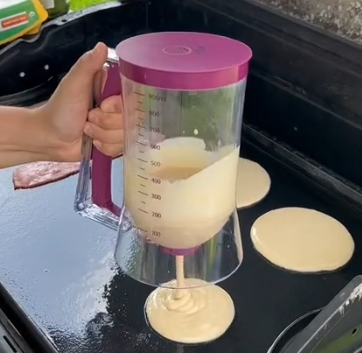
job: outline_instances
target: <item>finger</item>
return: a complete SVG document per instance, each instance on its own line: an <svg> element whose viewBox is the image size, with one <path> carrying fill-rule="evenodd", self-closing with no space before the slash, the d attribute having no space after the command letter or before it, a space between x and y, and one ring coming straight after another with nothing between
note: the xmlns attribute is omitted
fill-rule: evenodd
<svg viewBox="0 0 362 353"><path fill-rule="evenodd" d="M86 134L91 137L95 140L98 140L104 143L112 144L123 143L124 132L122 129L114 130L105 130L94 124L90 123L86 123L86 125L84 129L85 134Z"/></svg>
<svg viewBox="0 0 362 353"><path fill-rule="evenodd" d="M95 74L102 69L105 62L106 62L108 53L108 49L106 45L102 43L98 43L94 48L94 49L83 54L70 71L71 74L76 75L81 80L85 80L92 81Z"/></svg>
<svg viewBox="0 0 362 353"><path fill-rule="evenodd" d="M93 143L94 146L101 152L106 155L111 157L115 157L119 156L123 154L123 143L115 144L106 144L96 140L94 140Z"/></svg>
<svg viewBox="0 0 362 353"><path fill-rule="evenodd" d="M123 111L122 98L119 94L119 96L112 96L106 99L102 102L100 107L103 112L108 113L122 113Z"/></svg>
<svg viewBox="0 0 362 353"><path fill-rule="evenodd" d="M90 122L99 127L108 130L113 130L122 129L123 127L123 119L121 114L107 113L102 112L99 108L96 108L89 112L88 117L89 122Z"/></svg>

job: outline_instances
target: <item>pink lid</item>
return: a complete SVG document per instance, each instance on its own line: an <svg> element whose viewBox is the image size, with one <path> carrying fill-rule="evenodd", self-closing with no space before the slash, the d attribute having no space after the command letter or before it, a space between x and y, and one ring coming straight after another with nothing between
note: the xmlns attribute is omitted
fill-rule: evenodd
<svg viewBox="0 0 362 353"><path fill-rule="evenodd" d="M120 72L126 77L138 83L159 88L179 90L200 90L215 89L237 83L247 77L249 62L252 56L252 51L246 44L226 37L211 34L183 32L162 32L142 35L130 38L120 43L116 50L120 60Z"/></svg>

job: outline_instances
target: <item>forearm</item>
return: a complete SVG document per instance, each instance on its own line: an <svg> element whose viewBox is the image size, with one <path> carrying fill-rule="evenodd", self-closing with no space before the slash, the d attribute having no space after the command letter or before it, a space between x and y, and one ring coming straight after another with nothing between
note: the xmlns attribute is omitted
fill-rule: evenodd
<svg viewBox="0 0 362 353"><path fill-rule="evenodd" d="M36 161L51 160L51 154L47 144L47 139L46 132L43 126L39 109L32 109L12 107L6 107L0 106L0 169L12 166Z"/></svg>

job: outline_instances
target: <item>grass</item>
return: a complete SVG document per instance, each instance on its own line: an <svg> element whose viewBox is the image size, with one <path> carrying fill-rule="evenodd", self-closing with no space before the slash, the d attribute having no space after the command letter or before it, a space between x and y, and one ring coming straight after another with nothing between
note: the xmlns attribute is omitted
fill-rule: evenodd
<svg viewBox="0 0 362 353"><path fill-rule="evenodd" d="M86 8L92 6L102 3L112 1L114 0L70 0L70 9L73 11L81 10Z"/></svg>

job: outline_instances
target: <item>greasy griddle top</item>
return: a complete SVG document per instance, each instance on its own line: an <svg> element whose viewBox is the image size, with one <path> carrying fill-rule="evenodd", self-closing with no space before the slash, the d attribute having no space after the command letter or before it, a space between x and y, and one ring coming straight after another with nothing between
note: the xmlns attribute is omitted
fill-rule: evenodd
<svg viewBox="0 0 362 353"><path fill-rule="evenodd" d="M54 342L60 353L172 353L176 352L195 353L264 353L283 328L300 315L324 305L357 274L361 263L362 238L359 234L362 226L344 215L333 206L325 204L266 156L246 147L243 155L257 161L269 171L272 181L271 192L265 200L254 207L240 212L244 253L244 261L237 273L221 284L235 300L237 316L230 330L220 339L210 344L191 347L183 347L165 341L150 331L144 320L143 307L146 298L152 289L120 274L113 259L116 236L115 232L75 214L73 210L73 201L77 176L33 190L12 191L12 169L0 171L0 197L4 203L0 209L0 280L35 322ZM249 230L254 220L267 211L284 206L297 206L314 208L335 217L345 224L355 238L357 251L351 263L341 271L326 275L309 275L293 274L276 268L264 261L253 249L250 241ZM118 202L121 198L121 163L116 160L114 171L115 188L118 192Z"/></svg>

